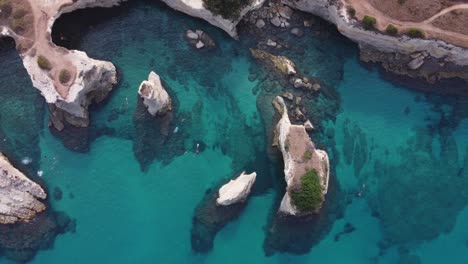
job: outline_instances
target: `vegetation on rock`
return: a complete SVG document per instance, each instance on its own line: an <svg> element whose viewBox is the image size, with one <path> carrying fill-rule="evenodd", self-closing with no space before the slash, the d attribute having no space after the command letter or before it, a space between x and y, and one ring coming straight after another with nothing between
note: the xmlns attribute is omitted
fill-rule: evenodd
<svg viewBox="0 0 468 264"><path fill-rule="evenodd" d="M52 66L49 60L45 57L41 55L39 55L37 61L39 67L44 70L51 70L52 68Z"/></svg>
<svg viewBox="0 0 468 264"><path fill-rule="evenodd" d="M369 16L365 15L362 21L364 28L368 30L373 29L374 29L377 22L376 18L371 16Z"/></svg>
<svg viewBox="0 0 468 264"><path fill-rule="evenodd" d="M66 84L70 81L71 77L71 75L69 71L65 69L63 69L60 71L59 78L60 83L65 84Z"/></svg>
<svg viewBox="0 0 468 264"><path fill-rule="evenodd" d="M209 10L213 13L217 15L219 15L226 19L238 19L240 15L241 10L251 2L251 0L203 0L204 4L204 7Z"/></svg>
<svg viewBox="0 0 468 264"><path fill-rule="evenodd" d="M0 15L0 19L4 18L9 18L12 13L13 9L11 4L5 0L0 0L0 11L1 9Z"/></svg>
<svg viewBox="0 0 468 264"><path fill-rule="evenodd" d="M398 34L398 30L394 25L390 24L389 24L386 29L386 33L390 35L396 35Z"/></svg>
<svg viewBox="0 0 468 264"><path fill-rule="evenodd" d="M408 35L409 36L413 38L424 38L425 36L424 32L421 30L416 28L412 28L410 29L409 29L407 33Z"/></svg>
<svg viewBox="0 0 468 264"><path fill-rule="evenodd" d="M357 17L356 16L356 12L355 8L351 7L348 7L347 10L348 15L353 18Z"/></svg>
<svg viewBox="0 0 468 264"><path fill-rule="evenodd" d="M311 151L307 150L306 150L303 155L303 159L305 160L309 160L313 157L313 153Z"/></svg>
<svg viewBox="0 0 468 264"><path fill-rule="evenodd" d="M293 203L299 211L304 212L311 212L319 209L323 201L322 186L321 188L320 179L316 170L312 169L302 176L301 181L300 188L297 190L291 190L290 194Z"/></svg>

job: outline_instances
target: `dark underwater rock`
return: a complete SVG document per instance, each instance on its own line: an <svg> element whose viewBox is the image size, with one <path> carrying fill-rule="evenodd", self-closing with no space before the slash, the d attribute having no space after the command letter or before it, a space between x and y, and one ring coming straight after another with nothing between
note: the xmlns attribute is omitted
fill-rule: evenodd
<svg viewBox="0 0 468 264"><path fill-rule="evenodd" d="M204 253L210 251L213 247L213 242L217 233L228 223L236 219L246 206L246 202L241 202L226 206L219 206L215 203L218 196L218 190L224 183L220 184L213 188L209 189L202 200L195 209L192 225L191 234L191 242L192 248L195 252Z"/></svg>
<svg viewBox="0 0 468 264"><path fill-rule="evenodd" d="M0 256L3 255L8 258L18 262L26 262L30 260L34 257L38 250L44 250L52 247L55 239L58 234L62 234L75 229L75 221L70 219L65 213L59 212L45 212L40 214L29 222L22 222L10 225L0 225Z"/></svg>

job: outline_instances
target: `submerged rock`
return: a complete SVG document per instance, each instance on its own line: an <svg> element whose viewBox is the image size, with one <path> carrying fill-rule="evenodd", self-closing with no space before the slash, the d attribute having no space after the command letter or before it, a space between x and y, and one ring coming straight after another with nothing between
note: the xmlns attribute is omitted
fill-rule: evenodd
<svg viewBox="0 0 468 264"><path fill-rule="evenodd" d="M196 31L191 30L187 30L185 35L189 43L194 47L198 49L201 49L205 47L208 48L212 48L216 46L215 41L205 32L201 30L194 30Z"/></svg>
<svg viewBox="0 0 468 264"><path fill-rule="evenodd" d="M280 74L284 76L295 75L296 73L296 67L295 63L286 57L282 56L277 56L261 50L255 49L250 49L251 53L253 57L264 62L268 65L270 65L276 69Z"/></svg>
<svg viewBox="0 0 468 264"><path fill-rule="evenodd" d="M282 97L277 97L274 102L275 108L282 107L282 117L278 123L276 129L277 145L282 153L284 164L284 172L287 185L286 192L281 202L279 212L288 215L300 216L318 212L322 206L326 194L328 190L329 172L329 161L327 153L322 150L316 149L314 144L307 133L304 125L292 125L289 118L286 105ZM301 199L301 205L295 204L299 201L294 199L295 193L302 194L303 178L312 174L318 177L319 184L321 189L320 194L321 201L317 204L304 204Z"/></svg>
<svg viewBox="0 0 468 264"><path fill-rule="evenodd" d="M237 218L246 206L246 199L256 178L256 173L248 174L243 173L233 181L231 181L226 184L220 184L216 187L208 190L203 199L198 205L194 213L191 235L191 241L192 249L197 252L207 252L211 250L213 246L213 242L217 233L227 224Z"/></svg>
<svg viewBox="0 0 468 264"><path fill-rule="evenodd" d="M18 222L26 222L32 219L39 213L45 210L46 206L40 201L46 198L47 196L44 190L36 183L27 178L24 174L11 165L7 158L0 153L0 224L12 224Z"/></svg>
<svg viewBox="0 0 468 264"><path fill-rule="evenodd" d="M254 172L250 174L246 174L243 171L235 180L231 180L220 188L218 194L219 196L216 201L217 204L223 206L231 205L232 204L245 201L250 193L252 187L255 181L256 177L256 173Z"/></svg>
<svg viewBox="0 0 468 264"><path fill-rule="evenodd" d="M152 116L163 115L172 110L172 106L171 99L162 84L159 75L152 71L149 76L147 81L143 81L140 86L138 90L138 94L143 98L143 101L149 112Z"/></svg>

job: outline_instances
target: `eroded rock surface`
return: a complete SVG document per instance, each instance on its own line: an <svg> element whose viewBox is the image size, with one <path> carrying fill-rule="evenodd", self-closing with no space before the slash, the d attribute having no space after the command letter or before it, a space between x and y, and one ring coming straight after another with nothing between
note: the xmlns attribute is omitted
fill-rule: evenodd
<svg viewBox="0 0 468 264"><path fill-rule="evenodd" d="M256 173L247 174L243 172L235 179L230 181L226 184L221 187L218 192L219 197L217 198L216 202L218 205L225 206L240 202L245 201L250 193L252 187L255 181L256 177Z"/></svg>
<svg viewBox="0 0 468 264"><path fill-rule="evenodd" d="M45 211L46 207L40 200L44 200L47 196L44 190L36 183L27 178L24 174L11 165L7 158L0 153L0 224L12 224L18 222L22 222L29 221L36 216L39 212Z"/></svg>
<svg viewBox="0 0 468 264"><path fill-rule="evenodd" d="M156 73L152 71L149 75L148 80L142 82L138 90L138 94L140 95L143 100L144 105L147 107L149 113L153 116L159 115L163 115L172 109L172 104L171 99L166 91L163 86L160 77Z"/></svg>
<svg viewBox="0 0 468 264"><path fill-rule="evenodd" d="M316 149L314 144L307 133L304 125L293 125L290 121L286 105L282 97L277 97L274 103L275 107L280 111L282 117L278 123L276 129L277 142L274 143L281 149L284 162L284 168L285 180L287 184L287 189L280 206L279 212L289 215L302 215L314 212L301 212L292 201L291 196L291 192L301 188L301 179L309 170L315 170L319 178L323 197L322 204L324 200L324 197L328 190L329 174L329 159L326 151Z"/></svg>

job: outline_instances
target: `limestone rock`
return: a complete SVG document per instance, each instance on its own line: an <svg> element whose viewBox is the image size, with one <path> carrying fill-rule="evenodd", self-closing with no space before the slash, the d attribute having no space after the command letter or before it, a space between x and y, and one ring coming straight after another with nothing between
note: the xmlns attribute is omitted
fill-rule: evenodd
<svg viewBox="0 0 468 264"><path fill-rule="evenodd" d="M256 173L254 172L250 174L246 174L243 171L237 178L224 185L220 188L218 192L219 196L216 201L217 205L226 206L245 201L250 193L252 187L255 181L256 177Z"/></svg>
<svg viewBox="0 0 468 264"><path fill-rule="evenodd" d="M0 153L0 224L12 224L18 222L25 222L29 221L39 213L45 210L46 206L39 200L46 199L47 196L44 190L36 183L27 178L24 174L12 166L6 157Z"/></svg>
<svg viewBox="0 0 468 264"><path fill-rule="evenodd" d="M307 133L304 125L292 125L289 118L286 105L281 97L276 97L273 104L277 107L281 106L284 109L280 112L282 116L276 127L276 135L279 147L282 153L284 164L284 168L285 180L287 184L286 193L283 198L279 210L280 213L299 216L314 213L315 212L302 212L296 208L290 196L290 192L294 189L300 188L300 180L309 170L315 170L319 178L322 189L323 201L328 190L329 174L329 161L327 153L322 150L316 149L314 144Z"/></svg>
<svg viewBox="0 0 468 264"><path fill-rule="evenodd" d="M293 36L302 37L304 35L304 31L302 29L298 28L292 28L290 32L291 32L291 34L295 35Z"/></svg>
<svg viewBox="0 0 468 264"><path fill-rule="evenodd" d="M293 13L293 11L289 6L283 5L278 8L278 11L281 17L282 17L289 20L291 17Z"/></svg>
<svg viewBox="0 0 468 264"><path fill-rule="evenodd" d="M138 90L138 94L143 98L143 102L148 109L148 112L153 116L160 115L164 115L168 111L172 111L172 106L171 99L162 84L159 76L155 72L151 72L149 76L147 81L143 81L140 86Z"/></svg>
<svg viewBox="0 0 468 264"><path fill-rule="evenodd" d="M282 56L276 56L264 51L256 49L250 49L251 53L253 57L266 63L266 64L271 66L275 68L281 75L285 76L294 75L298 72L296 72L296 67L295 63L286 57Z"/></svg>
<svg viewBox="0 0 468 264"><path fill-rule="evenodd" d="M280 27L281 25L281 21L279 17L277 16L274 17L270 20L271 24L272 24L277 27Z"/></svg>
<svg viewBox="0 0 468 264"><path fill-rule="evenodd" d="M308 131L313 131L314 129L314 127L311 121L309 120L307 120L304 124L304 126L307 132Z"/></svg>
<svg viewBox="0 0 468 264"><path fill-rule="evenodd" d="M259 19L255 22L257 23L255 24L257 28L261 29L262 28L266 25L264 20L263 19Z"/></svg>
<svg viewBox="0 0 468 264"><path fill-rule="evenodd" d="M423 65L425 61L425 57L421 56L418 57L414 59L409 62L408 66L411 70L415 70L419 68Z"/></svg>
<svg viewBox="0 0 468 264"><path fill-rule="evenodd" d="M199 49L203 48L205 45L202 41L198 41L196 44L196 48Z"/></svg>

